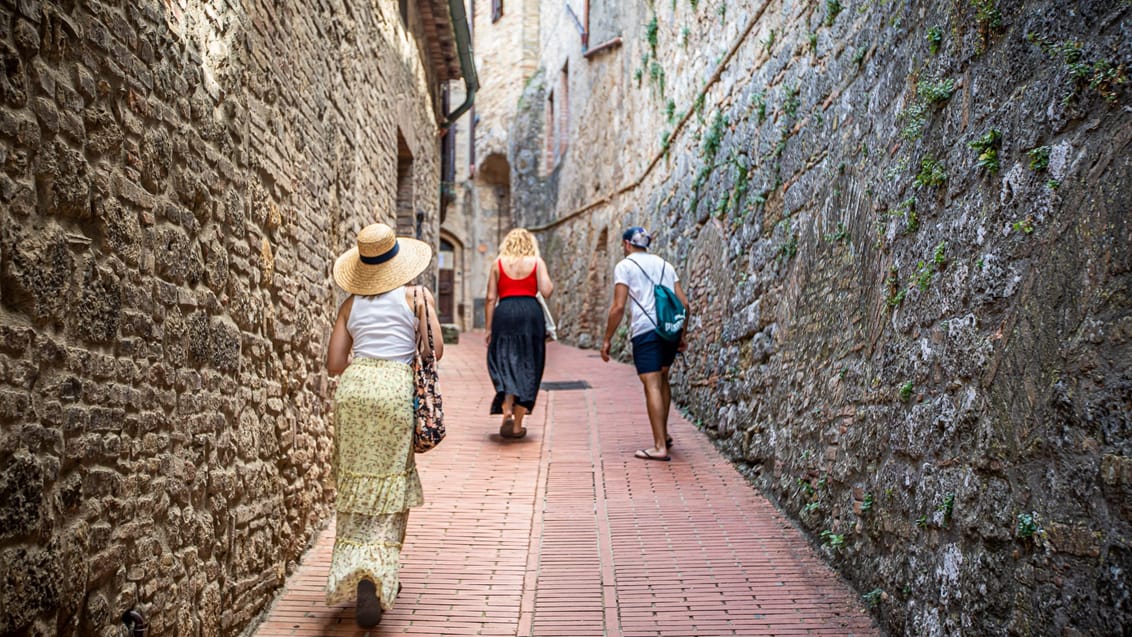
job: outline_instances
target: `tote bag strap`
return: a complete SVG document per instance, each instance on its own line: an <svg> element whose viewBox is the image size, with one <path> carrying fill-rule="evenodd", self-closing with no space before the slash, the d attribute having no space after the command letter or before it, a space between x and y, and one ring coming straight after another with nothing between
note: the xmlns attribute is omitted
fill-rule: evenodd
<svg viewBox="0 0 1132 637"><path fill-rule="evenodd" d="M427 360L431 360L434 356L433 347L433 336L429 319L429 314L427 301L421 293L421 286L418 285L413 287L413 295L416 314L418 318L417 335L417 347L421 357Z"/></svg>

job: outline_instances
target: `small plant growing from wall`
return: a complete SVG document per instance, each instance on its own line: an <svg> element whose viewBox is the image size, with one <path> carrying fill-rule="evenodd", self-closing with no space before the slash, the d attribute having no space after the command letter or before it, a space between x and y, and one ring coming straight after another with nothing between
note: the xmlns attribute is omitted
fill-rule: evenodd
<svg viewBox="0 0 1132 637"><path fill-rule="evenodd" d="M930 284L934 274L934 268L923 261L919 261L913 281L921 291L926 291Z"/></svg>
<svg viewBox="0 0 1132 637"><path fill-rule="evenodd" d="M992 128L977 139L969 142L967 146L979 152L977 162L979 166L985 168L989 173L993 174L997 173L1000 167L998 153L1001 140L1001 132Z"/></svg>
<svg viewBox="0 0 1132 637"><path fill-rule="evenodd" d="M665 111L666 119L670 125L674 122L676 106L674 99L669 99L666 103L665 107Z"/></svg>
<svg viewBox="0 0 1132 637"><path fill-rule="evenodd" d="M702 147L705 164L710 164L718 151L721 143L724 130L727 124L726 119L720 112L716 112L713 118L707 134L704 138Z"/></svg>
<svg viewBox="0 0 1132 637"><path fill-rule="evenodd" d="M1012 223L1012 229L1016 232L1020 232L1024 234L1030 234L1034 231L1033 218L1028 215L1026 218Z"/></svg>
<svg viewBox="0 0 1132 637"><path fill-rule="evenodd" d="M766 120L767 114L767 105L764 93L760 91L751 95L750 102L752 107L755 111L758 123L761 124Z"/></svg>
<svg viewBox="0 0 1132 637"><path fill-rule="evenodd" d="M933 255L933 265L936 270L940 270L944 268L947 262L946 253L946 241L941 241L935 248Z"/></svg>
<svg viewBox="0 0 1132 637"><path fill-rule="evenodd" d="M949 524L952 518L954 508L955 496L954 492L946 494L942 503L937 508L938 511L942 513L945 526Z"/></svg>
<svg viewBox="0 0 1132 637"><path fill-rule="evenodd" d="M860 506L860 510L862 514L866 513L872 510L875 503L874 495L868 492L864 494L862 502Z"/></svg>
<svg viewBox="0 0 1132 637"><path fill-rule="evenodd" d="M656 56L657 52L659 26L657 17L654 14L650 21L646 25L645 33L646 35L646 40L654 57Z"/></svg>
<svg viewBox="0 0 1132 637"><path fill-rule="evenodd" d="M845 544L845 538L844 534L838 534L834 533L830 530L826 529L821 532L822 544L836 551L840 550Z"/></svg>
<svg viewBox="0 0 1132 637"><path fill-rule="evenodd" d="M1070 85L1062 100L1062 105L1068 107L1078 100L1087 89L1095 91L1108 103L1113 104L1118 103L1120 87L1128 81L1128 75L1123 63L1115 65L1105 57L1091 62L1086 58L1082 43L1075 41L1058 42L1041 37L1033 33L1027 33L1026 38L1049 56L1062 59L1069 76Z"/></svg>
<svg viewBox="0 0 1132 637"><path fill-rule="evenodd" d="M896 213L903 219L905 231L909 233L915 232L919 228L918 217L916 209L916 201L914 197L909 197L902 202L897 208Z"/></svg>
<svg viewBox="0 0 1132 637"><path fill-rule="evenodd" d="M929 50L932 55L937 55L940 50L942 42L943 32L942 28L938 26L933 26L927 30L927 39L929 46Z"/></svg>
<svg viewBox="0 0 1132 637"><path fill-rule="evenodd" d="M784 113L792 119L796 116L798 107L800 106L800 88L797 84L786 88L786 95L783 107Z"/></svg>
<svg viewBox="0 0 1132 637"><path fill-rule="evenodd" d="M833 25L838 15L842 10L842 6L840 0L826 0L826 16L824 22L825 26L830 27Z"/></svg>
<svg viewBox="0 0 1132 637"><path fill-rule="evenodd" d="M831 242L843 242L848 240L849 234L848 229L844 223L839 222L834 232L825 234L826 241Z"/></svg>
<svg viewBox="0 0 1132 637"><path fill-rule="evenodd" d="M876 607L881 602L885 595L884 590L877 588L862 595L863 600L871 607Z"/></svg>
<svg viewBox="0 0 1132 637"><path fill-rule="evenodd" d="M852 59L852 64L859 66L863 63L868 50L868 45L863 45L857 48Z"/></svg>
<svg viewBox="0 0 1132 637"><path fill-rule="evenodd" d="M1044 539L1045 532L1041 525L1039 514L1035 512L1021 513L1017 516L1017 523L1015 533L1017 537L1024 540L1028 540L1032 539L1038 541Z"/></svg>
<svg viewBox="0 0 1132 637"><path fill-rule="evenodd" d="M975 20L979 38L979 44L976 50L977 55L983 53L989 45L994 34L1002 30L1003 26L1002 14L997 5L997 0L971 0L971 5L975 10Z"/></svg>
<svg viewBox="0 0 1132 637"><path fill-rule="evenodd" d="M910 402L914 389L914 385L912 381L908 380L900 386L898 396L901 402L906 403Z"/></svg>
<svg viewBox="0 0 1132 637"><path fill-rule="evenodd" d="M681 28L680 37L680 43L682 47L686 49L687 47L690 36L690 31L689 27L685 26Z"/></svg>
<svg viewBox="0 0 1132 637"><path fill-rule="evenodd" d="M774 28L770 29L766 40L763 41L763 47L766 52L770 53L772 49L775 42L776 36L776 32Z"/></svg>
<svg viewBox="0 0 1132 637"><path fill-rule="evenodd" d="M649 78L657 85L659 93L662 97L665 93L666 77L665 71L658 61L654 59L649 66Z"/></svg>
<svg viewBox="0 0 1132 637"><path fill-rule="evenodd" d="M942 162L929 158L924 158L921 163L921 169L914 180L915 186L920 188L931 187L938 187L942 185L946 182L947 178L946 168Z"/></svg>
<svg viewBox="0 0 1132 637"><path fill-rule="evenodd" d="M812 500L816 495L816 491L808 478L796 478L796 484L800 487L800 492L805 500Z"/></svg>
<svg viewBox="0 0 1132 637"><path fill-rule="evenodd" d="M796 256L798 251L798 239L797 234L792 234L782 245L780 249L780 254L785 260L789 260Z"/></svg>
<svg viewBox="0 0 1132 637"><path fill-rule="evenodd" d="M923 81L917 85L917 98L922 100L928 104L939 104L945 102L954 94L955 88L955 81L950 78L943 78L943 79Z"/></svg>
<svg viewBox="0 0 1132 637"><path fill-rule="evenodd" d="M1049 165L1051 150L1049 146L1041 146L1032 149L1026 153L1029 161L1029 169L1036 172L1045 171Z"/></svg>
<svg viewBox="0 0 1132 637"><path fill-rule="evenodd" d="M955 90L955 81L949 77L941 79L925 79L918 82L916 86L915 98L911 104L902 111L899 117L904 123L901 133L904 138L910 141L914 141L922 136L929 115L933 108L949 100Z"/></svg>
<svg viewBox="0 0 1132 637"><path fill-rule="evenodd" d="M900 305L906 296L906 290L899 287L899 273L896 266L892 266L886 279L886 288L887 292L886 305L892 309ZM910 396L911 388L911 381L907 383Z"/></svg>

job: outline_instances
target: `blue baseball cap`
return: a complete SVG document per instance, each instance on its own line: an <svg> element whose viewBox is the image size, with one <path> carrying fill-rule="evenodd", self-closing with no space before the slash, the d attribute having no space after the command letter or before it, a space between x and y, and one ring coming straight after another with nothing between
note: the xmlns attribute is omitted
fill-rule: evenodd
<svg viewBox="0 0 1132 637"><path fill-rule="evenodd" d="M647 250L651 241L651 236L645 228L638 226L633 226L624 231L622 237L624 241L628 241L632 245Z"/></svg>

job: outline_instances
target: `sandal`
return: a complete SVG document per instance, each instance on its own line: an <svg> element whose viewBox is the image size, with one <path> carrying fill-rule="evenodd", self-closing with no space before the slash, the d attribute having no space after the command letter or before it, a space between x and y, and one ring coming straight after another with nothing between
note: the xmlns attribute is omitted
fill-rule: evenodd
<svg viewBox="0 0 1132 637"><path fill-rule="evenodd" d="M500 427L499 434L502 438L517 439L523 438L527 434L527 430L524 426L517 434L513 430L513 422L509 419Z"/></svg>
<svg viewBox="0 0 1132 637"><path fill-rule="evenodd" d="M376 595L376 587L374 583L366 578L357 583L357 594L355 619L357 624L363 628L371 628L376 626L380 623L383 613L380 603Z"/></svg>

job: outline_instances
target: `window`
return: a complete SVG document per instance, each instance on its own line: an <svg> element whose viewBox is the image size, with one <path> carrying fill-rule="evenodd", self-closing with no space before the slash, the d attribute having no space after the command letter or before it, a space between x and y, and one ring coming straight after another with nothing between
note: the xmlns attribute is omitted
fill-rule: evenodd
<svg viewBox="0 0 1132 637"><path fill-rule="evenodd" d="M557 157L556 152L557 148L556 143L556 118L554 93L553 91L548 94L546 105L544 128L544 173L548 173L552 171L556 163Z"/></svg>
<svg viewBox="0 0 1132 637"><path fill-rule="evenodd" d="M570 127L569 96L569 68L567 62L559 75L557 86L552 89L547 97L544 132L545 143L544 148L544 174L551 172L565 156L568 146Z"/></svg>
<svg viewBox="0 0 1132 637"><path fill-rule="evenodd" d="M494 23L501 19L503 15L503 0L492 0L492 22Z"/></svg>
<svg viewBox="0 0 1132 637"><path fill-rule="evenodd" d="M402 22L403 26L407 29L409 24L409 15L408 0L399 0L399 7L400 15Z"/></svg>
<svg viewBox="0 0 1132 637"><path fill-rule="evenodd" d="M399 236L415 236L415 223L413 205L413 156L401 134L398 132L397 178L396 205L396 231Z"/></svg>
<svg viewBox="0 0 1132 637"><path fill-rule="evenodd" d="M559 77L558 96L559 94L558 113L558 119L557 144L555 160L556 164L565 156L569 137L569 69L568 64L564 65Z"/></svg>

